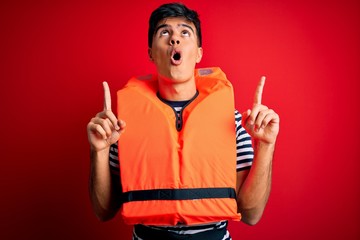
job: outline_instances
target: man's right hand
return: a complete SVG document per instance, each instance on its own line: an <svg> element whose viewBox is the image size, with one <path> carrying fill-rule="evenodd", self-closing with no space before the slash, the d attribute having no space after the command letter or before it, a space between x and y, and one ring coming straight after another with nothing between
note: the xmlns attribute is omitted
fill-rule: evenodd
<svg viewBox="0 0 360 240"><path fill-rule="evenodd" d="M107 82L103 82L104 94L104 108L102 112L100 112L88 123L87 128L88 139L92 150L96 151L98 152L109 148L111 144L113 144L118 141L121 134L125 129L126 123L122 120L118 120L114 114L111 109L111 97L109 87Z"/></svg>

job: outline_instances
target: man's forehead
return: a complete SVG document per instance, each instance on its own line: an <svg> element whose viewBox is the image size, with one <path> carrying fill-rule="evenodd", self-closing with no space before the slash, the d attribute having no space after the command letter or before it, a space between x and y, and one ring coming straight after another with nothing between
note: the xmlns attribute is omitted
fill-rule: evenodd
<svg viewBox="0 0 360 240"><path fill-rule="evenodd" d="M184 17L169 17L161 20L157 23L157 27L165 24L170 26L174 25L175 26L179 25L180 27L183 23L184 24L190 25L190 26L195 28L195 26L192 22L188 20Z"/></svg>

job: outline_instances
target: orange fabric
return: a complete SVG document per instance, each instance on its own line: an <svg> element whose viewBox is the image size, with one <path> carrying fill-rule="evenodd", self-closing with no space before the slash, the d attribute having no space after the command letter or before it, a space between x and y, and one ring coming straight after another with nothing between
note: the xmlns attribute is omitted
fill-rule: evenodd
<svg viewBox="0 0 360 240"><path fill-rule="evenodd" d="M196 83L199 94L183 111L183 129L178 132L175 125L176 117L172 108L164 103L156 96L157 90L157 75L150 76L147 80L132 78L123 89L118 91L118 116L127 123L126 130L119 139L119 159L123 192L138 190L157 189L176 189L199 188L226 187L236 188L236 149L234 115L233 87L219 67L210 69L197 69L195 75ZM237 211L236 199L224 198L215 199L185 200L163 200L137 201L124 203L122 207L122 216L127 224L165 225L187 224L187 225L225 220L240 220L240 215Z"/></svg>

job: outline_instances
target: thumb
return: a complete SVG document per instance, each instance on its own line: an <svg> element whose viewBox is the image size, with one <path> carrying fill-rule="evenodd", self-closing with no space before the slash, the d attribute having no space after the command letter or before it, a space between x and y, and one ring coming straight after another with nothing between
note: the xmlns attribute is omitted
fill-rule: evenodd
<svg viewBox="0 0 360 240"><path fill-rule="evenodd" d="M110 138L110 144L113 144L117 142L117 140L118 142L121 134L121 132L119 131L113 131Z"/></svg>

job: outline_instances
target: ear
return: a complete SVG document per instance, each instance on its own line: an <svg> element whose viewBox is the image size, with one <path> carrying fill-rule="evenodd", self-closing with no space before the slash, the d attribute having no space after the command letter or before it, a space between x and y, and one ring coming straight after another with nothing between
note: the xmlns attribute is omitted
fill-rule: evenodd
<svg viewBox="0 0 360 240"><path fill-rule="evenodd" d="M197 52L196 63L200 63L201 60L203 55L203 51L202 47L199 47Z"/></svg>
<svg viewBox="0 0 360 240"><path fill-rule="evenodd" d="M148 54L150 61L153 61L152 53L152 49L150 48L148 48Z"/></svg>

